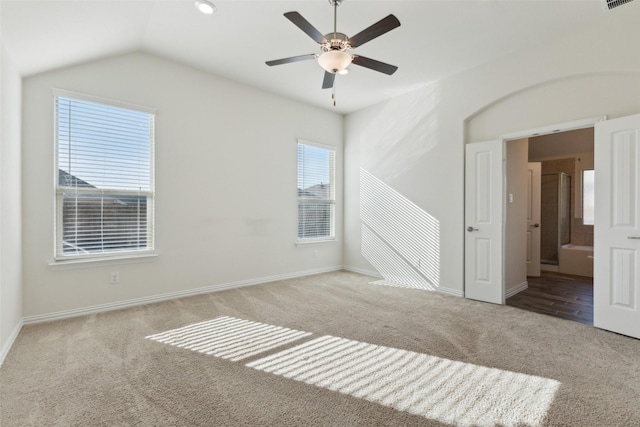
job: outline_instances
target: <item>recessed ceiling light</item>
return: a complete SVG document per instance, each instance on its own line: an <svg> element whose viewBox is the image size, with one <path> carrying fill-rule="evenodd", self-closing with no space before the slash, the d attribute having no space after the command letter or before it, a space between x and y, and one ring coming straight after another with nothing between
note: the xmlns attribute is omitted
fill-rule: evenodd
<svg viewBox="0 0 640 427"><path fill-rule="evenodd" d="M216 7L214 4L207 0L196 0L195 5L198 10L204 14L210 15L214 13L216 11Z"/></svg>

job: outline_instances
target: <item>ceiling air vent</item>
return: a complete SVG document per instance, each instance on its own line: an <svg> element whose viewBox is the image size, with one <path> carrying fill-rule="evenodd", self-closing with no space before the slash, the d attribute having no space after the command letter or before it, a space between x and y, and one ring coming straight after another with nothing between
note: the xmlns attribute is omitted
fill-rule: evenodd
<svg viewBox="0 0 640 427"><path fill-rule="evenodd" d="M634 0L603 0L605 4L605 8L608 10L611 10L617 7L630 2Z"/></svg>

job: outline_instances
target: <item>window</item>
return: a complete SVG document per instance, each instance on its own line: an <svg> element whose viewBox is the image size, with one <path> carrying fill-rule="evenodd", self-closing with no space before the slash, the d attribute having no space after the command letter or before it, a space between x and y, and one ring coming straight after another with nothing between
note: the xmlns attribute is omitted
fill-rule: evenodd
<svg viewBox="0 0 640 427"><path fill-rule="evenodd" d="M154 197L153 172L154 112L138 107L131 109L80 95L69 96L57 90L54 94L55 112L56 173L56 235L55 260L63 260L88 257L150 253L153 249L153 201Z"/></svg>
<svg viewBox="0 0 640 427"><path fill-rule="evenodd" d="M595 205L594 190L594 170L583 170L582 183L583 211L583 224L588 225L594 225L594 209Z"/></svg>
<svg viewBox="0 0 640 427"><path fill-rule="evenodd" d="M299 142L297 148L297 186L298 208L298 241L319 240L328 240L334 238L335 182L335 150L308 143Z"/></svg>

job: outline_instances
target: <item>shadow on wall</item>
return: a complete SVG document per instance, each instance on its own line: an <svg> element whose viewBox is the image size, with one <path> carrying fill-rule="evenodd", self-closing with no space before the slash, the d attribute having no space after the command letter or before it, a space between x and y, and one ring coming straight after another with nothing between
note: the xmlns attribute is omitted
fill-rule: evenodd
<svg viewBox="0 0 640 427"><path fill-rule="evenodd" d="M401 175L426 153L434 148L437 144L437 127L438 123L436 111L440 98L438 88L434 83L417 89L389 100L381 110L370 120L367 128L362 134L362 138L369 153L375 153L375 156L361 163L369 170L376 170L383 179L391 179Z"/></svg>
<svg viewBox="0 0 640 427"><path fill-rule="evenodd" d="M362 254L390 284L426 290L436 290L440 283L440 230L439 221L364 169L360 168L360 206Z"/></svg>

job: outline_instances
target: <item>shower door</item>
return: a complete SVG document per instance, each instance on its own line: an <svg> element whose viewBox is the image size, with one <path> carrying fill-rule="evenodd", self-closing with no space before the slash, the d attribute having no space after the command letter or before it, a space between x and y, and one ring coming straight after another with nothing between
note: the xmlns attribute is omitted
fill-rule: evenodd
<svg viewBox="0 0 640 427"><path fill-rule="evenodd" d="M552 173L550 174L543 174L541 178L541 202L542 206L541 221L541 263L549 265L558 265L560 248L564 244L570 243L571 216L571 177L565 173Z"/></svg>

